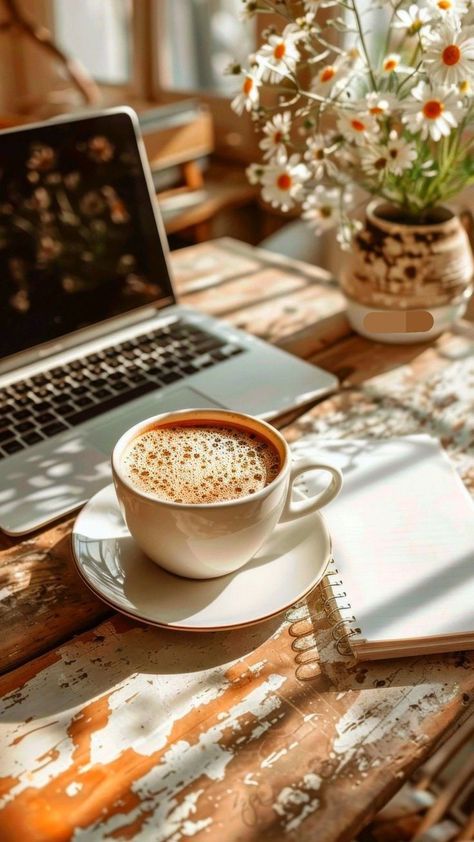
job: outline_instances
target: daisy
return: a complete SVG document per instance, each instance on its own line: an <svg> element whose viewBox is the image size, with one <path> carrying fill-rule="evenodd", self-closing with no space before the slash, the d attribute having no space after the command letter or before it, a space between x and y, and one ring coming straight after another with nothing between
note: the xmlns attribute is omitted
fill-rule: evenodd
<svg viewBox="0 0 474 842"><path fill-rule="evenodd" d="M451 17L462 16L468 11L469 5L468 0L428 0L427 4L430 10L438 16L447 18Z"/></svg>
<svg viewBox="0 0 474 842"><path fill-rule="evenodd" d="M422 140L430 137L435 141L439 141L442 136L448 136L453 128L458 125L458 118L462 110L456 92L451 89L440 87L434 91L426 83L420 82L411 92L411 96L402 102L406 112L401 117L408 127L413 133L420 132Z"/></svg>
<svg viewBox="0 0 474 842"><path fill-rule="evenodd" d="M264 168L261 164L255 163L251 163L246 169L246 175L248 180L251 185L255 185L261 183L261 179L264 172Z"/></svg>
<svg viewBox="0 0 474 842"><path fill-rule="evenodd" d="M276 114L273 119L267 122L263 128L263 133L265 136L261 141L259 146L264 152L263 159L268 159L274 156L279 157L286 154L286 149L285 144L289 139L289 134L291 127L291 113L287 111L282 114Z"/></svg>
<svg viewBox="0 0 474 842"><path fill-rule="evenodd" d="M382 117L387 115L396 108L397 100L394 94L374 92L370 92L365 95L365 106L368 113L374 117ZM360 103L360 108L364 107L362 103Z"/></svg>
<svg viewBox="0 0 474 842"><path fill-rule="evenodd" d="M361 161L364 171L370 175L382 178L387 174L402 175L405 170L412 168L413 164L417 157L415 144L405 141L396 134L396 132L392 132L387 145L372 145L365 148L361 149Z"/></svg>
<svg viewBox="0 0 474 842"><path fill-rule="evenodd" d="M367 140L367 137L376 133L379 129L376 120L371 114L358 112L346 112L341 114L337 122L340 132L346 139L355 141L357 143L362 143Z"/></svg>
<svg viewBox="0 0 474 842"><path fill-rule="evenodd" d="M456 84L465 80L474 80L474 34L472 29L463 30L458 28L449 21L445 21L437 29L428 36L424 62L429 78L439 83L449 85Z"/></svg>
<svg viewBox="0 0 474 842"><path fill-rule="evenodd" d="M395 53L390 53L383 59L382 66L382 74L389 77L393 74L411 73L414 69L412 67L402 64L400 55Z"/></svg>
<svg viewBox="0 0 474 842"><path fill-rule="evenodd" d="M240 92L231 102L231 108L239 115L243 114L243 110L250 111L258 105L259 99L259 88L262 83L255 70L250 70L245 75L243 79Z"/></svg>
<svg viewBox="0 0 474 842"><path fill-rule="evenodd" d="M312 92L324 97L328 97L330 93L334 93L346 84L348 75L344 72L347 70L347 64L343 57L339 56L333 62L329 62L317 68L317 72L312 80L311 87Z"/></svg>
<svg viewBox="0 0 474 842"><path fill-rule="evenodd" d="M417 152L415 144L404 139L398 136L397 132L393 131L389 135L389 140L386 147L388 152L389 164L387 168L389 172L395 175L402 175L404 171L411 169L417 157Z"/></svg>
<svg viewBox="0 0 474 842"><path fill-rule="evenodd" d="M336 188L327 188L319 184L303 204L302 218L318 231L324 231L340 223L341 217L341 191Z"/></svg>
<svg viewBox="0 0 474 842"><path fill-rule="evenodd" d="M428 9L422 8L417 4L413 3L406 9L399 9L396 14L395 18L392 25L395 28L402 28L407 30L407 35L412 36L416 34L431 21L432 15Z"/></svg>
<svg viewBox="0 0 474 842"><path fill-rule="evenodd" d="M265 168L261 178L263 199L274 207L279 207L285 212L291 209L297 200L302 198L303 184L310 176L308 168L300 160L300 155L294 154L289 159L285 156L272 160Z"/></svg>
<svg viewBox="0 0 474 842"><path fill-rule="evenodd" d="M256 58L260 65L260 70L262 79L271 83L277 83L283 78L295 72L297 62L300 58L300 54L296 46L296 42L302 38L304 34L300 30L295 31L293 27L289 24L280 35L272 34L268 37L268 42L261 47L256 54Z"/></svg>
<svg viewBox="0 0 474 842"><path fill-rule="evenodd" d="M383 61L382 65L382 69L384 74L390 74L397 71L399 68L401 59L399 54L392 53L387 55Z"/></svg>
<svg viewBox="0 0 474 842"><path fill-rule="evenodd" d="M308 139L306 143L307 149L304 155L304 159L307 163L316 179L321 179L324 174L335 176L337 173L337 167L329 156L334 147L329 147L325 138L322 134L316 134Z"/></svg>

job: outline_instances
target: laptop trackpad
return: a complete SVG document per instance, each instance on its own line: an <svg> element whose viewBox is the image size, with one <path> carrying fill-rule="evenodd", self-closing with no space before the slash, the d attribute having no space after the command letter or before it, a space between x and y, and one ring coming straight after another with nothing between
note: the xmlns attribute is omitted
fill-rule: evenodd
<svg viewBox="0 0 474 842"><path fill-rule="evenodd" d="M13 457L6 463L0 478L0 527L11 534L21 534L76 508L111 481L110 455L116 441L130 426L150 416L177 409L215 407L217 403L196 390L186 387L154 392L94 420L80 428L74 429L38 446Z"/></svg>

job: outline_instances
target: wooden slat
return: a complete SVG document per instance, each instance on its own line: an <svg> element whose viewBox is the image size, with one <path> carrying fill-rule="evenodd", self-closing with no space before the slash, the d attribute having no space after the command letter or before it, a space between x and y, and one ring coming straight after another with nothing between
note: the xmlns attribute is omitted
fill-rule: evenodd
<svg viewBox="0 0 474 842"><path fill-rule="evenodd" d="M293 655L285 627L275 628L275 623L226 635L191 635L156 630L116 618L1 679L2 763L0 825L2 842L26 838L41 842L69 839L74 829L81 829L89 840L112 838L154 839L184 842L188 838L242 842L297 840L304 842L348 842L425 756L433 739L450 727L474 686L472 662L458 656L378 662L363 668L337 656L327 624L321 621L317 632L322 672L311 682L302 685L295 677Z"/></svg>
<svg viewBox="0 0 474 842"><path fill-rule="evenodd" d="M2 631L0 638L0 674L47 650L73 634L89 628L111 613L110 609L93 595L76 574L70 551L70 532L74 518L68 517L53 526L25 539L17 540L2 537L1 542L10 546L0 550L0 616Z"/></svg>
<svg viewBox="0 0 474 842"><path fill-rule="evenodd" d="M177 291L182 304L194 307L224 318L236 326L269 341L302 358L306 358L350 334L350 328L345 315L344 299L329 273L320 268L285 258L228 238L221 239L172 253L172 263Z"/></svg>

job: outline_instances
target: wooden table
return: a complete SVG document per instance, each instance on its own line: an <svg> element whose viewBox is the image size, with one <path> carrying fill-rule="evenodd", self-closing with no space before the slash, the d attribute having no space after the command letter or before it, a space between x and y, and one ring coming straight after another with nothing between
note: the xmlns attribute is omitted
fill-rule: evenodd
<svg viewBox="0 0 474 842"><path fill-rule="evenodd" d="M73 569L70 551L71 516L21 541L2 538L0 562L1 669L0 830L1 842L79 840L151 840L155 842L259 842L263 841L348 842L468 711L474 687L473 654L466 653L359 664L337 652L316 592L310 599L315 622L301 619L299 630L314 634L320 661L297 666L285 617L243 631L196 635L153 629L114 614L82 585ZM467 485L474 491L474 341L468 325L427 345L391 347L374 344L350 333L337 287L320 269L279 259L226 239L173 254L180 300L231 321L327 368L339 376L342 390L284 426L290 442L309 430L335 437L383 436L424 431L440 437Z"/></svg>

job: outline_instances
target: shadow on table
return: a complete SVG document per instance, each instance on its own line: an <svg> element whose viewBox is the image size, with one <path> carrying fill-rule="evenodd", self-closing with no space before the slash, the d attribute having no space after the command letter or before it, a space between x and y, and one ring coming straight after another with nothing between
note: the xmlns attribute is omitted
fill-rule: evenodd
<svg viewBox="0 0 474 842"><path fill-rule="evenodd" d="M250 674L244 658L257 649L275 633L282 621L282 614L251 627L220 632L192 633L153 628L122 616L115 617L80 638L62 646L60 650L61 658L52 662L49 656L43 656L45 666L31 679L31 664L15 673L18 690L12 687L12 674L4 676L0 681L0 721L7 722L23 721L31 716L35 719L50 716L88 703L100 696L118 689L127 679L139 674L163 678L163 684L169 683L168 675L184 676L182 681L170 679L176 686L177 695L190 695L203 689L203 682L207 682L211 688L218 683L225 684L225 672L236 664L236 670L249 678Z"/></svg>

